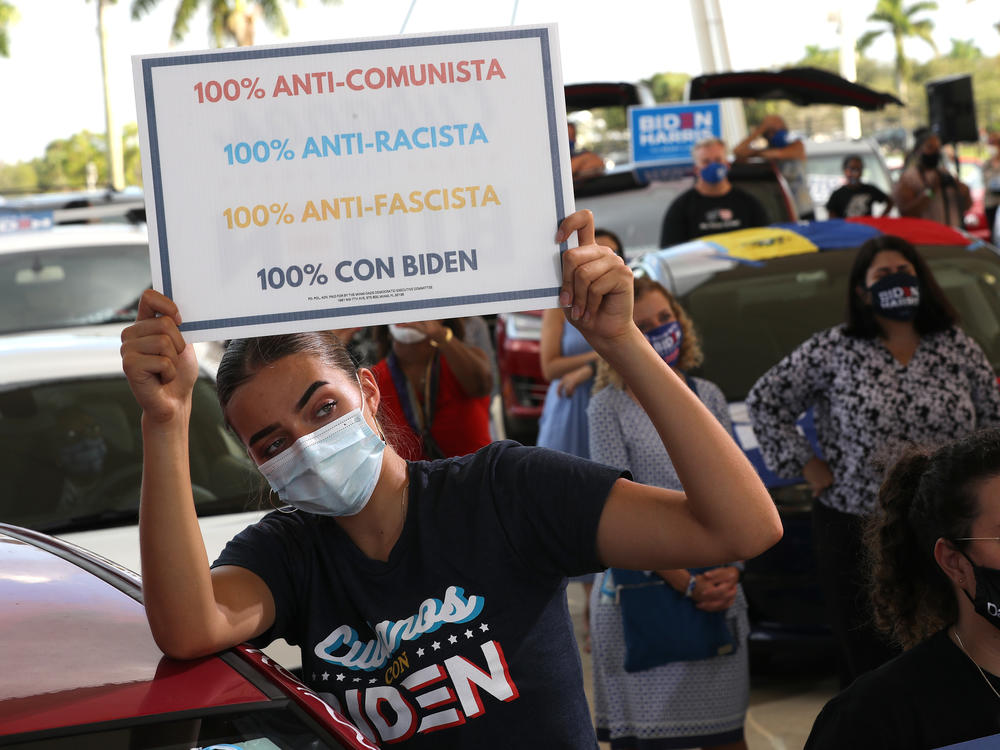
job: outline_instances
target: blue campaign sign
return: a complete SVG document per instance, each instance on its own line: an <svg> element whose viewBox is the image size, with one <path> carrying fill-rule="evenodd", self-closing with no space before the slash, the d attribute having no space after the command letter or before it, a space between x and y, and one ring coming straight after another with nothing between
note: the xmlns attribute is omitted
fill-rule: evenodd
<svg viewBox="0 0 1000 750"><path fill-rule="evenodd" d="M674 164L692 164L691 149L699 141L712 137L721 138L722 132L720 105L716 100L705 102L634 107L629 107L629 122L633 163L638 165L651 162Z"/></svg>
<svg viewBox="0 0 1000 750"><path fill-rule="evenodd" d="M43 212L22 212L8 214L0 212L0 234L53 228L54 223L52 210Z"/></svg>

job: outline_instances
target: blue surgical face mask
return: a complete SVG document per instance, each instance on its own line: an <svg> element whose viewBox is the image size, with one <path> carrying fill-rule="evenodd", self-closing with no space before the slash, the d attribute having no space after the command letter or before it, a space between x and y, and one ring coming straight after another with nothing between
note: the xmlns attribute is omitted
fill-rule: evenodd
<svg viewBox="0 0 1000 750"><path fill-rule="evenodd" d="M919 307L920 299L919 279L915 276L905 273L895 273L884 276L870 286L868 290L871 295L871 304L876 314L889 319L904 321L912 320L916 315Z"/></svg>
<svg viewBox="0 0 1000 750"><path fill-rule="evenodd" d="M768 143L771 148L784 148L788 143L788 133L787 129L779 129L781 130L774 131L768 139Z"/></svg>
<svg viewBox="0 0 1000 750"><path fill-rule="evenodd" d="M358 408L298 439L292 446L260 465L259 469L281 500L298 509L319 515L351 516L360 512L370 500L380 474L385 444L365 420L362 408Z"/></svg>
<svg viewBox="0 0 1000 750"><path fill-rule="evenodd" d="M679 356L682 339L682 330L679 322L674 320L651 330L644 335L656 351L667 364L674 367Z"/></svg>
<svg viewBox="0 0 1000 750"><path fill-rule="evenodd" d="M728 176L728 169L725 163L717 162L713 162L708 164L699 171L699 176L702 181L709 184L717 184L723 181Z"/></svg>

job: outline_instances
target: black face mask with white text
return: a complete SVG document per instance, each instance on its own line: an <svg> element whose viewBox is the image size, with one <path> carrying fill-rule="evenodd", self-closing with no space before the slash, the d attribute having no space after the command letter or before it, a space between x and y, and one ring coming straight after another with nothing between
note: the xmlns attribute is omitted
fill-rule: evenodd
<svg viewBox="0 0 1000 750"><path fill-rule="evenodd" d="M915 276L905 273L895 273L883 277L870 286L868 290L871 295L871 304L876 314L889 319L905 321L913 319L916 315L919 307L920 297L919 279Z"/></svg>
<svg viewBox="0 0 1000 750"><path fill-rule="evenodd" d="M975 612L1000 630L1000 569L991 568L980 566L971 561L968 556L962 553L972 567L976 586L976 594L974 599L966 591L965 593L974 607Z"/></svg>

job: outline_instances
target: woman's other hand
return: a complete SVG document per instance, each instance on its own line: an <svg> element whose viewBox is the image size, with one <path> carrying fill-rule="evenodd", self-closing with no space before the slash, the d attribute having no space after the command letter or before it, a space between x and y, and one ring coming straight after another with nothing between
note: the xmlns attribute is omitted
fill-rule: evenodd
<svg viewBox="0 0 1000 750"><path fill-rule="evenodd" d="M695 576L695 585L691 596L697 608L706 611L722 611L728 609L734 602L738 590L739 572L735 567L728 566L709 570Z"/></svg>
<svg viewBox="0 0 1000 750"><path fill-rule="evenodd" d="M177 307L173 301L153 289L147 289L140 298L136 322L122 331L122 365L131 389L145 416L159 422L167 422L180 416L186 418L190 412L191 394L199 370L193 347L186 344L178 328L181 319Z"/></svg>
<svg viewBox="0 0 1000 750"><path fill-rule="evenodd" d="M577 368L568 373L561 378L557 390L559 395L565 397L571 397L578 386L588 381L593 376L593 368L588 364Z"/></svg>
<svg viewBox="0 0 1000 750"><path fill-rule="evenodd" d="M817 456L813 456L804 466L802 472L805 479L811 490L813 497L818 497L822 492L833 484L833 476L828 464Z"/></svg>

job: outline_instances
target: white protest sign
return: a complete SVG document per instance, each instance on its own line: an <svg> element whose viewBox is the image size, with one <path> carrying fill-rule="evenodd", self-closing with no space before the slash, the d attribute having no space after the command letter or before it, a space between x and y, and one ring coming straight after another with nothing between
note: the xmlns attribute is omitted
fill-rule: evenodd
<svg viewBox="0 0 1000 750"><path fill-rule="evenodd" d="M555 25L143 56L133 58L154 285L177 302L184 321L181 330L193 341L555 307L561 275L555 233L559 220L573 211L565 105Z"/></svg>

